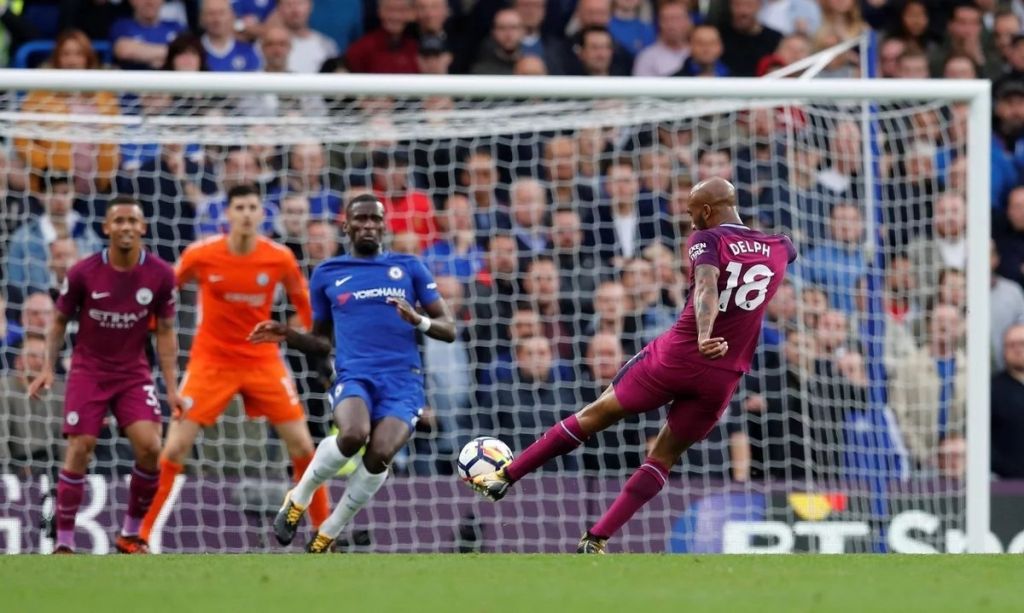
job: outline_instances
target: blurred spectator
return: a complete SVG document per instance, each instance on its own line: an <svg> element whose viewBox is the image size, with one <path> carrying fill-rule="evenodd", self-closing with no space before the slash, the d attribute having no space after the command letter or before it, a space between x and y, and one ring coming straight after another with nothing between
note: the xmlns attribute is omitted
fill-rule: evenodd
<svg viewBox="0 0 1024 613"><path fill-rule="evenodd" d="M818 3L813 0L765 0L757 16L759 22L764 26L774 30L785 36L797 33L806 36L810 36L817 32L822 23L822 13Z"/></svg>
<svg viewBox="0 0 1024 613"><path fill-rule="evenodd" d="M326 260L339 255L340 249L338 227L328 221L313 219L308 224L306 232L307 238L305 263L308 277L316 266Z"/></svg>
<svg viewBox="0 0 1024 613"><path fill-rule="evenodd" d="M506 234L496 234L491 239L488 245L488 265L492 295L497 318L506 322L510 319L514 303L520 294L519 283L521 278L517 248L517 244L514 238Z"/></svg>
<svg viewBox="0 0 1024 613"><path fill-rule="evenodd" d="M643 462L645 446L644 416L634 414L587 440L581 455L583 467L589 471L600 472L604 475L638 467ZM581 404L588 404L596 400L610 386L613 379L626 360L617 336L606 333L599 333L587 339L582 378L579 383Z"/></svg>
<svg viewBox="0 0 1024 613"><path fill-rule="evenodd" d="M54 322L55 310L54 302L47 291L38 291L28 295L22 307L20 326L26 336L33 334L45 336Z"/></svg>
<svg viewBox="0 0 1024 613"><path fill-rule="evenodd" d="M551 246L550 228L545 224L547 213L547 206L544 189L536 179L522 178L513 182L510 187L510 208L513 225L512 232L517 241L520 257L526 259L530 259L548 252Z"/></svg>
<svg viewBox="0 0 1024 613"><path fill-rule="evenodd" d="M252 45L236 38L236 17L230 0L202 0L201 23L205 33L202 38L207 64L210 70L220 72L260 71L261 62Z"/></svg>
<svg viewBox="0 0 1024 613"><path fill-rule="evenodd" d="M930 71L933 76L941 76L944 60L951 54L965 55L973 60L982 69L982 73L989 79L997 79L1003 71L999 54L992 44L991 39L983 36L982 12L974 3L962 3L953 8L952 15L947 25L946 37L941 45L933 49L929 55Z"/></svg>
<svg viewBox="0 0 1024 613"><path fill-rule="evenodd" d="M1021 33L1022 29L1021 18L1010 10L1006 9L1000 9L994 17L992 28L992 36L994 44L1004 65L1009 62L1012 46L1014 42L1014 38Z"/></svg>
<svg viewBox="0 0 1024 613"><path fill-rule="evenodd" d="M814 330L819 355L824 359L831 360L836 359L850 349L850 329L848 317L842 312L837 310L825 310L818 316Z"/></svg>
<svg viewBox="0 0 1024 613"><path fill-rule="evenodd" d="M668 0L659 4L657 21L658 29L656 41L638 52L633 68L633 76L671 76L679 71L690 52L689 40L692 24L689 14L684 3L680 0Z"/></svg>
<svg viewBox="0 0 1024 613"><path fill-rule="evenodd" d="M62 429L63 419L64 381L60 378L55 379L51 386L38 397L29 397L27 393L28 384L41 372L44 364L46 348L46 337L40 333L30 333L25 338L14 362L14 370L0 378L0 466L5 466L7 456L12 460L13 468L23 476L54 473L61 460L63 445Z"/></svg>
<svg viewBox="0 0 1024 613"><path fill-rule="evenodd" d="M582 33L589 28L597 28L607 30L610 24L612 16L611 4L612 0L578 0L575 15L568 28L572 30L570 41L572 51L566 59L567 74L589 74L580 64L583 57L583 40ZM634 57L624 46L612 39L612 58L608 73L617 76L626 76L631 75ZM604 46L601 42L602 52Z"/></svg>
<svg viewBox="0 0 1024 613"><path fill-rule="evenodd" d="M929 27L929 17L926 4L920 0L911 0L904 3L899 14L899 22L896 29L896 35L904 42L914 46L919 50L927 52L935 46L936 42Z"/></svg>
<svg viewBox="0 0 1024 613"><path fill-rule="evenodd" d="M0 371L5 371L13 364L13 359L12 349L20 344L24 336L24 331L21 327L19 321L13 321L8 318L8 304L6 298L0 293ZM19 315L16 311L14 315Z"/></svg>
<svg viewBox="0 0 1024 613"><path fill-rule="evenodd" d="M938 462L939 443L948 437L960 434L963 429L966 408L967 370L966 356L961 346L964 326L962 315L954 306L939 305L931 312L929 324L929 341L926 346L894 365L889 374L889 404L898 421L905 444L917 465L922 468L934 468Z"/></svg>
<svg viewBox="0 0 1024 613"><path fill-rule="evenodd" d="M403 150L390 153L377 151L373 155L373 180L374 192L385 206L389 228L392 233L413 232L420 237L420 251L434 243L437 233L433 205L429 197L409 184L410 177L408 156Z"/></svg>
<svg viewBox="0 0 1024 613"><path fill-rule="evenodd" d="M189 72L208 71L209 67L207 63L207 53L203 44L202 40L189 32L182 32L172 40L168 46L165 60L160 69L167 71L184 71ZM181 109L190 111L192 109Z"/></svg>
<svg viewBox="0 0 1024 613"><path fill-rule="evenodd" d="M644 259L637 257L626 260L622 267L621 281L627 297L627 312L624 324L624 334L627 338L632 337L645 346L675 323L676 313L662 302L661 288L655 276L654 264Z"/></svg>
<svg viewBox="0 0 1024 613"><path fill-rule="evenodd" d="M344 54L350 45L363 34L364 14L366 3L361 0L315 0L313 4L308 23L311 29L324 35L334 43L338 54Z"/></svg>
<svg viewBox="0 0 1024 613"><path fill-rule="evenodd" d="M291 35L289 31L282 26L274 25L268 25L263 31L259 39L259 48L263 63L264 72L280 73L289 72L288 63L292 48Z"/></svg>
<svg viewBox="0 0 1024 613"><path fill-rule="evenodd" d="M568 312L574 308L583 313L592 313L591 297L594 292L597 279L597 262L592 252L584 247L584 234L579 214L572 209L562 208L555 211L551 223L552 254L559 270L562 310Z"/></svg>
<svg viewBox="0 0 1024 613"><path fill-rule="evenodd" d="M853 120L841 120L836 122L828 142L828 154L824 159L825 165L816 175L817 188L824 198L831 201L842 198L857 199L862 191L860 183L861 155L861 129Z"/></svg>
<svg viewBox="0 0 1024 613"><path fill-rule="evenodd" d="M641 0L612 0L612 16L607 26L614 40L634 56L645 48L653 44L656 38L655 29L649 18L645 20L641 14Z"/></svg>
<svg viewBox="0 0 1024 613"><path fill-rule="evenodd" d="M1020 445L1024 437L1024 325L1019 323L1007 328L1001 342L1004 348L1003 359L1006 369L999 372L993 377L991 385L991 472L998 477L1008 479L1024 479L1024 445Z"/></svg>
<svg viewBox="0 0 1024 613"><path fill-rule="evenodd" d="M689 258L678 258L675 251L661 243L652 243L645 248L642 253L642 257L654 265L655 279L659 286L661 295L660 300L661 304L672 311L677 315L682 312L686 302L687 278L683 273L684 267L688 273Z"/></svg>
<svg viewBox="0 0 1024 613"><path fill-rule="evenodd" d="M858 281L867 271L863 250L863 223L859 206L852 203L839 203L832 210L830 221L831 240L812 248L798 261L794 271L795 276L807 282L829 288L832 307L840 310L849 315L855 311L855 295Z"/></svg>
<svg viewBox="0 0 1024 613"><path fill-rule="evenodd" d="M821 316L828 310L829 301L827 293L823 288L804 283L800 292L800 299L802 307L802 312L801 322L805 329L816 329Z"/></svg>
<svg viewBox="0 0 1024 613"><path fill-rule="evenodd" d="M179 22L162 20L160 15L164 0L130 0L133 11L133 17L118 20L111 26L110 35L115 60L123 69L158 69L164 64L167 54L168 44L186 28Z"/></svg>
<svg viewBox="0 0 1024 613"><path fill-rule="evenodd" d="M1020 324L1024 324L1024 289L1018 284L1008 280L998 274L999 256L993 242L990 247L991 287L990 299L991 319L991 342L993 362L993 371L1001 370L1004 366L1003 338L1010 327Z"/></svg>
<svg viewBox="0 0 1024 613"><path fill-rule="evenodd" d="M270 18L276 7L276 3L270 0L231 0L232 8L237 20L234 25L237 36L244 41L251 42L262 37L266 26L265 22Z"/></svg>
<svg viewBox="0 0 1024 613"><path fill-rule="evenodd" d="M488 240L502 230L510 230L512 226L507 204L498 192L498 172L493 155L487 148L479 148L469 152L462 161L462 166L459 172L459 185L465 188L474 212L474 222L478 235L478 242L483 246L488 245Z"/></svg>
<svg viewBox="0 0 1024 613"><path fill-rule="evenodd" d="M945 62L943 68L942 78L949 79L974 79L978 78L977 68L973 61L968 57L963 55L950 55Z"/></svg>
<svg viewBox="0 0 1024 613"><path fill-rule="evenodd" d="M556 265L549 257L536 258L527 266L523 280L523 288L525 296L540 316L543 330L543 336L551 342L559 359L569 361L575 356L573 344L578 314L573 312L562 312L560 300L560 278Z"/></svg>
<svg viewBox="0 0 1024 613"><path fill-rule="evenodd" d="M921 237L910 243L907 250L913 271L917 278L916 287L923 295L930 296L934 294L940 270L948 268L964 271L967 261L966 204L962 196L950 193L939 196L934 205L934 216L932 222L933 235L931 238Z"/></svg>
<svg viewBox="0 0 1024 613"><path fill-rule="evenodd" d="M517 76L546 76L549 74L542 58L538 56L530 55L522 55L516 62L513 68L513 74Z"/></svg>
<svg viewBox="0 0 1024 613"><path fill-rule="evenodd" d="M419 257L422 252L421 241L420 237L414 232L407 231L392 235L390 243L390 251L396 253L410 255Z"/></svg>
<svg viewBox="0 0 1024 613"><path fill-rule="evenodd" d="M1002 220L997 217L997 221L1001 221L996 227L996 243L1000 261L998 270L1000 275L1019 284L1024 284L1024 186L1013 188L1009 195L1005 215Z"/></svg>
<svg viewBox="0 0 1024 613"><path fill-rule="evenodd" d="M623 285L616 281L604 281L598 285L594 293L594 314L583 324L583 333L587 336L593 336L600 333L607 333L619 338L624 354L632 356L639 352L643 348L636 334L626 335L626 321L628 302L626 291Z"/></svg>
<svg viewBox="0 0 1024 613"><path fill-rule="evenodd" d="M581 217L585 217L587 209L594 202L594 190L581 180L576 170L579 155L576 142L568 136L556 136L547 141L544 147L542 166L543 175L548 185L549 195L548 199L554 208L569 207L576 208L580 213Z"/></svg>
<svg viewBox="0 0 1024 613"><path fill-rule="evenodd" d="M79 260L79 254L77 244L72 237L54 239L49 245L48 267L50 275L49 294L55 302L59 295L64 289L64 285L67 280L67 270Z"/></svg>
<svg viewBox="0 0 1024 613"><path fill-rule="evenodd" d="M967 301L966 288L966 276L965 271L951 268L944 268L939 272L937 289L933 304L942 304L956 307L962 314L966 314Z"/></svg>
<svg viewBox="0 0 1024 613"><path fill-rule="evenodd" d="M226 194L235 187L245 185L258 189L259 167L254 153L248 148L230 149L225 158L221 175L219 192L201 205L197 220L198 234L203 237L227 232L229 223L226 216L227 204ZM278 212L278 205L264 202L265 215L261 230L264 234L271 234Z"/></svg>
<svg viewBox="0 0 1024 613"><path fill-rule="evenodd" d="M595 26L590 26L584 29L578 34L580 42L576 49L578 60L578 72L571 72L570 74L586 76L629 76L629 73L614 73L613 54L614 42L610 33L606 28Z"/></svg>
<svg viewBox="0 0 1024 613"><path fill-rule="evenodd" d="M565 39L550 34L543 29L546 13L545 0L514 0L512 6L519 15L523 28L523 37L520 44L521 53L525 57L535 56L541 59L548 74L557 75L562 75L566 74L565 58L569 53ZM523 74L517 71L516 74Z"/></svg>
<svg viewBox="0 0 1024 613"><path fill-rule="evenodd" d="M1020 170L1024 166L1024 143L1019 136L1024 133L1024 78L1007 77L995 84L995 90L992 145L991 150L991 181L992 207L996 209L1003 208L1010 190L1017 186ZM1024 59L1024 42L1020 48Z"/></svg>
<svg viewBox="0 0 1024 613"><path fill-rule="evenodd" d="M310 219L310 204L308 198L301 194L287 194L280 199L280 213L273 223L273 231L270 236L273 240L282 244L289 248L300 263L305 259L304 247L307 242L307 230Z"/></svg>
<svg viewBox="0 0 1024 613"><path fill-rule="evenodd" d="M491 36L483 42L470 69L471 74L511 75L515 64L521 55L520 47L524 32L521 19L518 12L510 8L500 10L495 14L491 31Z"/></svg>
<svg viewBox="0 0 1024 613"><path fill-rule="evenodd" d="M318 73L325 61L338 55L338 49L335 42L322 33L311 28L309 22L312 9L312 0L279 0L276 11L281 23L290 33L291 41L291 49L288 59L288 71L298 73Z"/></svg>
<svg viewBox="0 0 1024 613"><path fill-rule="evenodd" d="M1000 83L1008 79L1014 79L1018 80L1024 78L1024 32L1014 36L1008 50L1008 56L1007 60L1008 68L1007 74L995 83Z"/></svg>
<svg viewBox="0 0 1024 613"><path fill-rule="evenodd" d="M8 298L14 305L20 303L22 297L33 291L48 291L51 286L51 278L48 263L51 243L59 239L70 238L76 243L78 252L88 256L102 248L102 241L86 220L81 218L72 208L74 196L68 177L60 175L49 175L46 179L48 185L44 193L40 195L43 206L43 214L29 220L14 232L7 246L6 277L9 285Z"/></svg>
<svg viewBox="0 0 1024 613"><path fill-rule="evenodd" d="M575 398L570 387L560 382L554 360L554 355L547 338L535 336L520 340L516 345L514 377L513 381L499 386L492 405L496 415L501 439L517 449L523 449L546 430L575 410ZM551 463L547 468L558 467L563 470L572 470L576 468L576 459L570 455Z"/></svg>
<svg viewBox="0 0 1024 613"><path fill-rule="evenodd" d="M868 28L862 17L859 0L821 0L822 14L822 29L827 28L834 32L838 37L840 42L849 40L858 37Z"/></svg>
<svg viewBox="0 0 1024 613"><path fill-rule="evenodd" d="M766 315L762 329L762 341L765 347L775 347L783 344L783 340L789 331L797 328L797 320L798 306L796 289L791 279L785 279L766 308Z"/></svg>
<svg viewBox="0 0 1024 613"><path fill-rule="evenodd" d="M14 149L31 172L37 189L41 188L39 178L46 173L70 174L76 192L91 195L97 191L105 192L109 187L119 163L119 147L115 143L58 142L20 137L14 139ZM108 92L50 92L36 89L27 94L21 105L21 113L51 113L67 115L120 115L118 99ZM62 33L55 42L54 51L48 65L55 69L83 70L99 68L99 61L90 41L81 31L69 30ZM58 129L51 123L50 130Z"/></svg>
<svg viewBox="0 0 1024 613"><path fill-rule="evenodd" d="M756 73L757 66L762 58L774 52L782 38L780 33L761 24L757 18L762 4L760 0L729 0L730 21L721 28L721 40L724 47L721 60L728 68L731 75L741 77L753 77Z"/></svg>
<svg viewBox="0 0 1024 613"><path fill-rule="evenodd" d="M598 204L594 218L586 222L597 230L593 234L600 257L608 264L619 258L631 258L637 256L644 247L654 242L662 241L669 245L673 244L673 233L670 225L652 196L640 192L638 179L631 158L619 158L608 167L605 177L605 191L607 199Z"/></svg>
<svg viewBox="0 0 1024 613"><path fill-rule="evenodd" d="M878 56L879 60L879 76L883 78L903 78L901 74L901 59L907 48L907 43L904 39L896 37L888 37L879 44Z"/></svg>
<svg viewBox="0 0 1024 613"><path fill-rule="evenodd" d="M326 180L327 167L324 146L318 142L313 140L294 144L288 154L288 163L290 171L287 176L287 187L286 191L305 194L310 201L310 214L315 218L336 216L342 211L341 198L330 187Z"/></svg>
<svg viewBox="0 0 1024 613"><path fill-rule="evenodd" d="M380 0L378 6L379 28L366 34L351 45L345 55L345 64L352 73L414 73L418 72L417 59L417 42L407 31L407 26L415 19L410 0ZM288 1L310 1L308 0L284 0Z"/></svg>
<svg viewBox="0 0 1024 613"><path fill-rule="evenodd" d="M287 95L267 93L253 99L254 108L242 110L251 115L268 116L301 114L303 116L319 116L325 114L326 106L323 97L315 95ZM290 73L289 63L292 49L292 37L288 30L281 25L269 24L261 29L258 55L261 59L263 73ZM257 149L252 144L249 149Z"/></svg>
<svg viewBox="0 0 1024 613"><path fill-rule="evenodd" d="M791 34L782 39L774 53L764 57L759 63L756 73L757 76L762 76L795 63L810 56L812 49L811 40L802 34Z"/></svg>
<svg viewBox="0 0 1024 613"><path fill-rule="evenodd" d="M690 52L679 71L672 76L693 77L724 77L732 75L730 70L722 60L723 52L723 42L718 30L714 27L709 25L701 25L694 28L690 37Z"/></svg>
<svg viewBox="0 0 1024 613"><path fill-rule="evenodd" d="M418 49L417 59L419 72L423 74L431 74L440 75L448 73L453 60L453 56L444 39L436 36L429 35L420 39Z"/></svg>
<svg viewBox="0 0 1024 613"><path fill-rule="evenodd" d="M446 201L444 209L437 216L439 235L436 241L423 252L424 263L435 276L449 276L457 279L463 283L471 283L486 266L484 251L478 246L473 221L473 213L468 198L461 194L452 194Z"/></svg>
<svg viewBox="0 0 1024 613"><path fill-rule="evenodd" d="M167 143L160 146L158 157L147 161L141 165L136 173L123 173L117 179L117 194L136 198L148 223L147 238L153 250L165 261L176 261L179 252L195 239L197 211L206 197L218 192L214 169L208 161L186 154L186 147L180 144Z"/></svg>

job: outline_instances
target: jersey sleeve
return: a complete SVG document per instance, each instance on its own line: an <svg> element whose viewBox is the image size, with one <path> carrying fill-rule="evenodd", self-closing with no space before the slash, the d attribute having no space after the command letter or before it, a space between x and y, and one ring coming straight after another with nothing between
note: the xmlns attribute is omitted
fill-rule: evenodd
<svg viewBox="0 0 1024 613"><path fill-rule="evenodd" d="M788 256L787 262L792 263L796 261L797 257L797 251L791 239L787 236L783 235L783 241L786 247Z"/></svg>
<svg viewBox="0 0 1024 613"><path fill-rule="evenodd" d="M285 271L283 278L283 283L290 302L294 307L304 327L308 330L312 328L312 309L310 299L309 287L293 253L289 251L281 255L284 261Z"/></svg>
<svg viewBox="0 0 1024 613"><path fill-rule="evenodd" d="M176 285L181 286L195 279L198 275L197 266L199 259L197 255L197 247L193 245L184 250L180 258L174 268L174 274Z"/></svg>
<svg viewBox="0 0 1024 613"><path fill-rule="evenodd" d="M418 258L411 258L410 272L412 278L416 301L425 306L436 302L442 298L437 289L437 284L432 275L421 260Z"/></svg>
<svg viewBox="0 0 1024 613"><path fill-rule="evenodd" d="M168 319L174 317L176 309L177 292L176 291L176 276L172 268L168 265L162 267L164 270L164 278L159 291L155 297L153 311L158 319Z"/></svg>
<svg viewBox="0 0 1024 613"><path fill-rule="evenodd" d="M700 265L705 265L720 266L720 260L718 250L718 241L716 235L706 230L698 230L691 235L688 244L688 253L693 269Z"/></svg>
<svg viewBox="0 0 1024 613"><path fill-rule="evenodd" d="M332 320L331 305L326 293L326 274L322 265L316 267L311 277L309 291L313 322L324 322Z"/></svg>
<svg viewBox="0 0 1024 613"><path fill-rule="evenodd" d="M85 276L79 266L73 266L68 272L56 303L56 307L67 319L71 319L76 316L83 303L86 292L85 281Z"/></svg>

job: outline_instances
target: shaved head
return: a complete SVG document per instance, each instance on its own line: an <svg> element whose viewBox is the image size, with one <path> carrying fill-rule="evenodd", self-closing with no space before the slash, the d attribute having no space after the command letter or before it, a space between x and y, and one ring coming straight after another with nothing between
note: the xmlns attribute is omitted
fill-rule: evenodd
<svg viewBox="0 0 1024 613"><path fill-rule="evenodd" d="M736 223L740 222L736 207L736 190L732 183L722 178L714 177L699 182L691 189L688 206L689 211L697 228L702 229L716 226L722 223Z"/></svg>

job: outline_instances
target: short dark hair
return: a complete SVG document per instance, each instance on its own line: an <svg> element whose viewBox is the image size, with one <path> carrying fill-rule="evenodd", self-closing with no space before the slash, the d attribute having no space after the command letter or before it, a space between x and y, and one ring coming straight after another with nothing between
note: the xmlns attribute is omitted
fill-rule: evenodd
<svg viewBox="0 0 1024 613"><path fill-rule="evenodd" d="M733 158L732 150L728 147L719 147L710 146L706 147L700 147L698 151L697 160L698 163L704 159L707 155L718 154L725 154L732 162Z"/></svg>
<svg viewBox="0 0 1024 613"><path fill-rule="evenodd" d="M586 40L589 35L597 33L606 35L614 41L610 31L606 27L597 25L587 26L580 30L579 37L579 42L581 47L586 44Z"/></svg>
<svg viewBox="0 0 1024 613"><path fill-rule="evenodd" d="M119 194L110 200L108 204L108 209L113 207L126 205L131 206L139 206L138 201L132 196L125 194Z"/></svg>
<svg viewBox="0 0 1024 613"><path fill-rule="evenodd" d="M47 192L57 185L72 185L71 178L68 174L54 171L45 171L42 178L42 183Z"/></svg>
<svg viewBox="0 0 1024 613"><path fill-rule="evenodd" d="M349 201L345 209L347 214L355 205L363 203L379 203L380 201L375 195L367 193L356 196Z"/></svg>
<svg viewBox="0 0 1024 613"><path fill-rule="evenodd" d="M251 184L240 184L242 185L237 185L229 189L226 199L226 202L229 206L233 200L237 198L241 198L251 196L255 196L259 197L259 193L255 186Z"/></svg>

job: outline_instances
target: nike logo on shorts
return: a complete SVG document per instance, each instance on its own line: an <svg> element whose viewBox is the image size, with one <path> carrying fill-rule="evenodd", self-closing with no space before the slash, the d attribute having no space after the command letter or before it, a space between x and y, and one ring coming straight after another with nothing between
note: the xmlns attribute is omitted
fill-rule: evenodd
<svg viewBox="0 0 1024 613"><path fill-rule="evenodd" d="M335 286L337 287L342 285L348 281L352 278L352 274L341 279L336 280L335 282Z"/></svg>
<svg viewBox="0 0 1024 613"><path fill-rule="evenodd" d="M110 292L95 292L95 291L91 293L91 298L95 300L101 299L110 296Z"/></svg>

